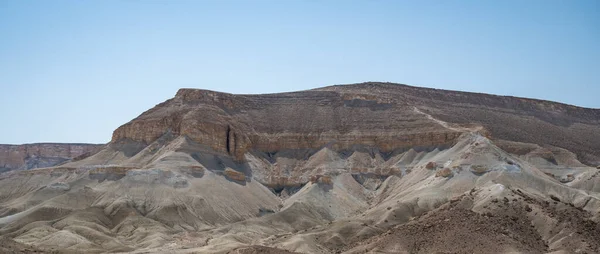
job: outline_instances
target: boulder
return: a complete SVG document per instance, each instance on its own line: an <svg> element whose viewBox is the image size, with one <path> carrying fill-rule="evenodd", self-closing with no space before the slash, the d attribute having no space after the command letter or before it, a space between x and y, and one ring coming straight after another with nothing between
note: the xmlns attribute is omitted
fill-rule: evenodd
<svg viewBox="0 0 600 254"><path fill-rule="evenodd" d="M471 172L477 175L481 175L487 173L489 170L487 166L485 165L471 165Z"/></svg>
<svg viewBox="0 0 600 254"><path fill-rule="evenodd" d="M452 177L453 175L453 173L451 169L447 168L443 168L443 169L436 172L436 177Z"/></svg>
<svg viewBox="0 0 600 254"><path fill-rule="evenodd" d="M246 176L244 173L234 170L230 168L226 168L223 173L226 177L232 180L239 181L244 181L246 180Z"/></svg>
<svg viewBox="0 0 600 254"><path fill-rule="evenodd" d="M437 168L437 163L432 161L431 161L427 163L425 167L428 169L432 170Z"/></svg>
<svg viewBox="0 0 600 254"><path fill-rule="evenodd" d="M310 176L310 182L313 183L319 183L323 184L332 185L333 184L331 176L321 175L312 175L314 176Z"/></svg>
<svg viewBox="0 0 600 254"><path fill-rule="evenodd" d="M319 183L330 185L332 185L333 184L331 176L323 176L319 178Z"/></svg>
<svg viewBox="0 0 600 254"><path fill-rule="evenodd" d="M560 182L565 183L571 182L575 179L573 174L569 174L565 176L564 176L559 179Z"/></svg>

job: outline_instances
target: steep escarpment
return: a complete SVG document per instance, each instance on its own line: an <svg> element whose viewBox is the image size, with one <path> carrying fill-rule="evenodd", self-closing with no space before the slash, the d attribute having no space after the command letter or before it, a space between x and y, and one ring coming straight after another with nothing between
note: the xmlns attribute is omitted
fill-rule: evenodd
<svg viewBox="0 0 600 254"><path fill-rule="evenodd" d="M241 161L245 153L252 152L275 153L286 150L313 150L328 146L336 150L351 150L356 145L375 147L383 152L392 152L397 149L419 146L432 146L450 144L459 136L459 132L434 124L422 115L414 111L410 105L398 105L391 102L372 100L358 96L341 95L335 92L326 92L312 91L293 93L266 95L234 95L201 90L182 89L177 93L176 97L146 112L139 117L117 129L113 135L113 141L130 140L149 144L169 131L179 135L184 135L217 151L228 154Z"/></svg>
<svg viewBox="0 0 600 254"><path fill-rule="evenodd" d="M66 143L62 144L58 143L39 143L37 144L11 145L0 145L0 172L15 170L49 167L57 165L73 159L80 159L92 155L103 147L103 145L89 144L70 144Z"/></svg>
<svg viewBox="0 0 600 254"><path fill-rule="evenodd" d="M274 153L292 149L319 149L327 145L337 151L354 149L357 145L377 148L381 152L389 153L399 149L414 147L427 147L452 144L459 135L461 128L475 128L494 139L532 143L544 146L549 145L573 151L581 161L588 164L600 164L600 110L583 108L547 101L510 97L422 88L386 83L364 83L355 85L333 86L315 90L287 93L259 95L238 95L195 89L180 89L174 98L160 104L114 131L112 143L126 140L149 144L168 132L186 136L217 151L228 154L242 162L245 153L252 152ZM444 125L436 119L449 124Z"/></svg>
<svg viewBox="0 0 600 254"><path fill-rule="evenodd" d="M542 146L549 145L566 149L575 153L580 161L590 165L600 165L600 132L600 109L585 108L548 101L515 97L423 88L387 83L363 83L354 85L325 87L317 90L330 91L336 91L342 93L362 93L375 95L379 97L396 98L400 101L416 106L423 111L442 121L462 125L481 125L490 133L492 138L511 141L533 143Z"/></svg>

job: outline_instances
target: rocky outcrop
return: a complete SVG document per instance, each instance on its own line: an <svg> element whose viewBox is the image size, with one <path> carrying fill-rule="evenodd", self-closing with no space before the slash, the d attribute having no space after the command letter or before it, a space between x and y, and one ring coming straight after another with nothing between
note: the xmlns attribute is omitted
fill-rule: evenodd
<svg viewBox="0 0 600 254"><path fill-rule="evenodd" d="M224 175L229 179L236 181L242 182L246 180L246 177L244 173L240 172L237 171L230 168L226 168L223 172Z"/></svg>
<svg viewBox="0 0 600 254"><path fill-rule="evenodd" d="M447 168L443 168L443 169L436 172L436 177L445 177L447 178L453 176L453 173L451 169Z"/></svg>
<svg viewBox="0 0 600 254"><path fill-rule="evenodd" d="M471 165L471 172L472 172L477 175L482 175L488 172L489 170L488 166L484 165Z"/></svg>
<svg viewBox="0 0 600 254"><path fill-rule="evenodd" d="M181 89L173 99L169 100L146 112L139 117L117 129L113 135L113 142L125 139L148 143L155 140L167 131L186 136L217 151L228 154L240 160L245 153L252 151L275 152L287 149L316 149L329 144L333 150L351 149L355 145L365 145L375 147L387 153L400 148L451 144L461 133L435 125L421 115L413 111L411 107L395 105L386 100L374 100L370 97L350 96L334 92L312 91L294 93L267 95L234 95L202 90Z"/></svg>
<svg viewBox="0 0 600 254"><path fill-rule="evenodd" d="M82 159L93 154L101 149L104 145L88 144L37 143L39 144L11 145L0 145L0 172L38 168L55 166L74 159Z"/></svg>
<svg viewBox="0 0 600 254"><path fill-rule="evenodd" d="M425 169L433 170L437 168L437 163L435 162L428 162L425 167L427 168Z"/></svg>
<svg viewBox="0 0 600 254"><path fill-rule="evenodd" d="M333 184L333 180L332 180L331 176L321 175L314 175L310 177L310 182L313 183L319 183L323 184L332 185Z"/></svg>
<svg viewBox="0 0 600 254"><path fill-rule="evenodd" d="M126 175L128 171L135 169L131 167L113 166L104 166L106 167L101 167L93 168L88 171L90 179L101 181L107 180L112 181L120 179L126 176Z"/></svg>
<svg viewBox="0 0 600 254"><path fill-rule="evenodd" d="M244 154L251 152L276 153L283 150L318 149L327 146L336 151L353 150L357 145L373 147L384 153L390 153L399 149L446 145L452 144L463 130L476 130L494 139L524 142L567 149L575 153L582 162L595 165L600 163L600 115L600 110L582 108L548 101L421 88L389 83L364 83L352 85L324 87L320 89L298 92L258 95L237 95L197 89L180 89L175 97L160 104L114 131L112 143L126 140L149 144L168 132L185 136L220 153L227 154L239 161L244 161Z"/></svg>

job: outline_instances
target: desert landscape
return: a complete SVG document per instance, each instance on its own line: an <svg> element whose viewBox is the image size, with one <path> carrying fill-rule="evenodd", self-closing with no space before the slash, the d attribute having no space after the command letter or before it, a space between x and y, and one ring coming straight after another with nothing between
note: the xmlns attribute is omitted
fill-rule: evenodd
<svg viewBox="0 0 600 254"><path fill-rule="evenodd" d="M424 88L392 83L368 82L294 92L256 95L233 94L197 89L180 89L174 97L153 107L115 130L109 143L100 145L62 144L0 145L0 253L396 253L600 253L600 110L534 99Z"/></svg>

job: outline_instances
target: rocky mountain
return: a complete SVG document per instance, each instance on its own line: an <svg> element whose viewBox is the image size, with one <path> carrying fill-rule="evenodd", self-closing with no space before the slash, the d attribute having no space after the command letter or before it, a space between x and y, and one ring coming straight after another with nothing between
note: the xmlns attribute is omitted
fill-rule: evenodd
<svg viewBox="0 0 600 254"><path fill-rule="evenodd" d="M600 110L582 108L553 102L521 98L417 88L403 85L383 83L366 83L348 86L335 86L301 92L261 95L235 95L204 90L180 89L174 98L158 105L114 131L112 143L127 140L149 144L169 131L176 135L184 135L219 152L224 152L240 160L246 152L255 151L271 153L287 149L318 149L330 142L337 149L349 149L356 144L372 146L384 152L410 147L448 144L455 140L461 131L460 127L480 128L494 139L532 143L544 146L556 146L575 152L583 163L600 165L600 142L598 138ZM439 119L457 127L453 129L430 120Z"/></svg>
<svg viewBox="0 0 600 254"><path fill-rule="evenodd" d="M357 151L376 153L385 159L414 147L450 146L466 130L475 131L495 140L501 140L500 145L511 152L525 155L532 153L544 154L547 161L555 164L557 159L567 160L572 164L579 165L579 161L589 165L600 165L600 110L588 109L546 101L420 88L388 83L366 83L348 86L336 86L301 92L261 95L235 95L204 90L180 89L174 98L158 105L114 131L111 145L117 150L133 154L167 134L173 137L184 136L191 141L209 148L214 152L231 157L239 162L245 162L248 154L273 161L280 157L310 156L325 147L334 151L348 154ZM309 177L299 173L307 170L296 168L286 175L279 168L267 168L268 176L260 181L268 185L282 185L282 181L294 184L306 183ZM127 143L127 152L117 146ZM524 145L520 143L534 144L538 146Z"/></svg>
<svg viewBox="0 0 600 254"><path fill-rule="evenodd" d="M35 144L13 145L6 145L0 144L0 172L4 172L12 170L22 170L29 169L50 167L58 165L74 159L81 159L91 155L100 150L103 145L89 144L50 143L39 143Z"/></svg>
<svg viewBox="0 0 600 254"><path fill-rule="evenodd" d="M58 166L26 171L13 171L0 175L0 235L13 246L43 250L102 252L177 253L362 253L366 252L405 253L455 252L462 253L517 252L530 253L561 252L600 252L600 168L600 111L541 100L421 88L389 83L362 83L280 94L238 95L195 89L182 89L172 98L147 111L114 131L112 141L93 155Z"/></svg>

